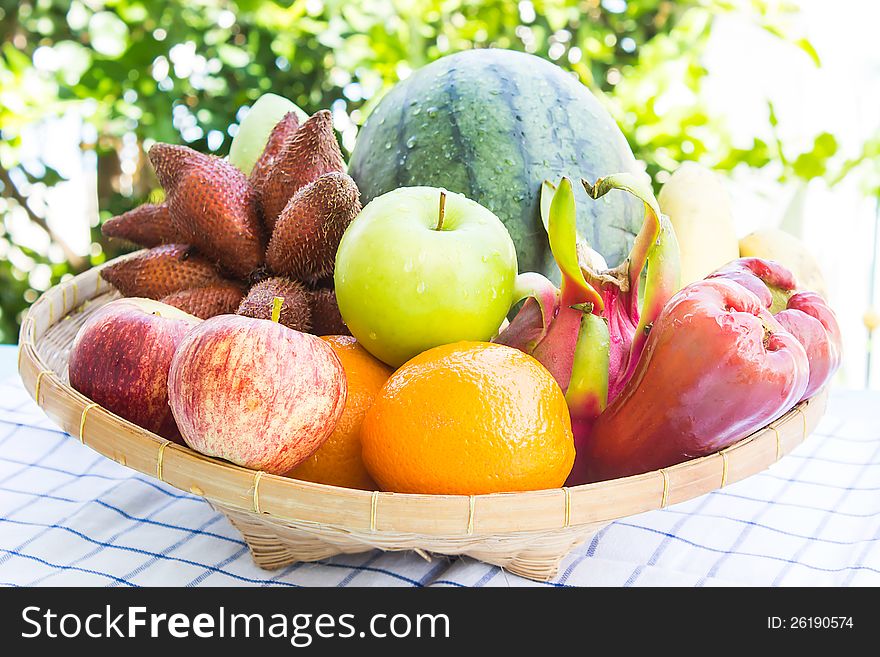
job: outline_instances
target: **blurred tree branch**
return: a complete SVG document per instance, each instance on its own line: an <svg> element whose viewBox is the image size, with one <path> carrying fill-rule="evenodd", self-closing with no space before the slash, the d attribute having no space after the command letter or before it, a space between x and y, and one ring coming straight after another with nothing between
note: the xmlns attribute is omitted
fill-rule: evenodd
<svg viewBox="0 0 880 657"><path fill-rule="evenodd" d="M50 240L61 248L67 261L74 272L81 272L88 268L88 261L82 256L72 250L67 243L56 234L44 218L36 214L30 207L25 196L23 196L14 183L8 171L0 163L0 181L3 185L3 196L14 200L27 214L31 222L38 226L49 236Z"/></svg>

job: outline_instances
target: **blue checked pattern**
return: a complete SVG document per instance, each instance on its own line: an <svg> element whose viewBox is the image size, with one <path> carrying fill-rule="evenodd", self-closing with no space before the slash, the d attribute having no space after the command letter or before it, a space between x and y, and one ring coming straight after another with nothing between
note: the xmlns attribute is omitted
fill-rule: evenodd
<svg viewBox="0 0 880 657"><path fill-rule="evenodd" d="M57 429L28 396L15 373L10 348L0 348L0 495L0 585L173 586L555 586L880 585L880 424L876 421L879 393L834 391L828 413L815 434L798 449L765 472L702 497L669 508L619 520L597 533L565 559L557 577L548 584L537 584L474 560L435 557L429 563L413 553L372 552L292 565L277 572L256 568L240 535L202 500L108 460Z"/></svg>

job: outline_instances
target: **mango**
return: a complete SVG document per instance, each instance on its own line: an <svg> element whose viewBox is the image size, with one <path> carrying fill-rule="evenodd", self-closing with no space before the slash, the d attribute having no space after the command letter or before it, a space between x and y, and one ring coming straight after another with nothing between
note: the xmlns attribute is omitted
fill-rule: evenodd
<svg viewBox="0 0 880 657"><path fill-rule="evenodd" d="M818 262L800 239L782 229L771 228L756 231L741 239L739 243L739 253L741 257L757 257L777 261L786 266L794 275L799 289L813 291L828 299L827 285Z"/></svg>
<svg viewBox="0 0 880 657"><path fill-rule="evenodd" d="M700 280L725 264L739 257L739 248L733 220L730 198L720 176L711 170L693 162L684 162L671 176L661 189L658 199L661 211L668 216L673 226L680 248L681 272L681 287Z"/></svg>

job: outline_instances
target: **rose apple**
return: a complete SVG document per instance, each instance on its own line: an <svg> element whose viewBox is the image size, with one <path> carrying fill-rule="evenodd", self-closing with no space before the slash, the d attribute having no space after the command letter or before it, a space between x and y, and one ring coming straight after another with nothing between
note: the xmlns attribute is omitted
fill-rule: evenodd
<svg viewBox="0 0 880 657"><path fill-rule="evenodd" d="M201 453L222 458L242 466L282 475L312 455L332 433L344 409L347 392L345 373L339 360L329 345L318 337L296 331L276 322L234 315L222 315L211 318L189 333L179 346L172 362L168 380L169 402L186 443Z"/></svg>
<svg viewBox="0 0 880 657"><path fill-rule="evenodd" d="M837 321L834 313L819 294L809 291L794 293L789 299L786 309L777 313L775 317L785 329L794 335L805 348L809 362L809 382L802 398L806 399L814 394L829 381L840 365L842 346L842 339Z"/></svg>
<svg viewBox="0 0 880 657"><path fill-rule="evenodd" d="M343 236L337 253L334 279L338 304L342 317L357 340L377 358L395 367L429 348L462 340L486 341L495 334L513 302L517 265L515 247L504 225L491 211L459 194L431 187L411 187L397 189L372 200L352 222Z"/></svg>
<svg viewBox="0 0 880 657"><path fill-rule="evenodd" d="M808 356L802 344L777 321L756 295L733 281L717 278L692 283L673 296L654 322L635 370L616 398L596 419L590 434L581 441L577 463L568 481L568 486L628 476L662 468L721 450L786 413L802 398L809 379Z"/></svg>
<svg viewBox="0 0 880 657"><path fill-rule="evenodd" d="M756 295L764 307L770 311L778 322L800 342L806 351L809 363L809 382L802 399L811 397L830 380L840 365L843 344L839 326L835 314L821 295L813 291L799 291L795 276L783 265L776 261L752 257L743 257L729 263L706 278L732 280Z"/></svg>
<svg viewBox="0 0 880 657"><path fill-rule="evenodd" d="M68 370L71 386L108 410L138 425L175 442L183 442L168 403L167 388L168 373L175 350L186 333L203 321L176 308L153 300L137 298L124 298L112 302L97 310L80 328L71 349Z"/></svg>

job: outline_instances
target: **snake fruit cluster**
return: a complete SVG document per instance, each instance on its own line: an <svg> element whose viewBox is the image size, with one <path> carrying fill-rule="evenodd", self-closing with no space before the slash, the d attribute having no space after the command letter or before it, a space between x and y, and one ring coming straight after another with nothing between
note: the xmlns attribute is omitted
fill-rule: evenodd
<svg viewBox="0 0 880 657"><path fill-rule="evenodd" d="M252 317L268 316L274 296L284 297L280 322L293 329L318 333L348 334L339 312L332 284L335 254L344 231L360 210L359 191L353 180L346 174L344 161L333 131L330 112L322 109L301 124L294 113L287 114L274 128L249 176L223 158L201 153L183 145L155 144L148 155L166 196L161 204L144 204L105 222L102 233L146 248L103 269L100 275L127 297L143 297L158 300L205 319L217 315L235 313Z"/></svg>

